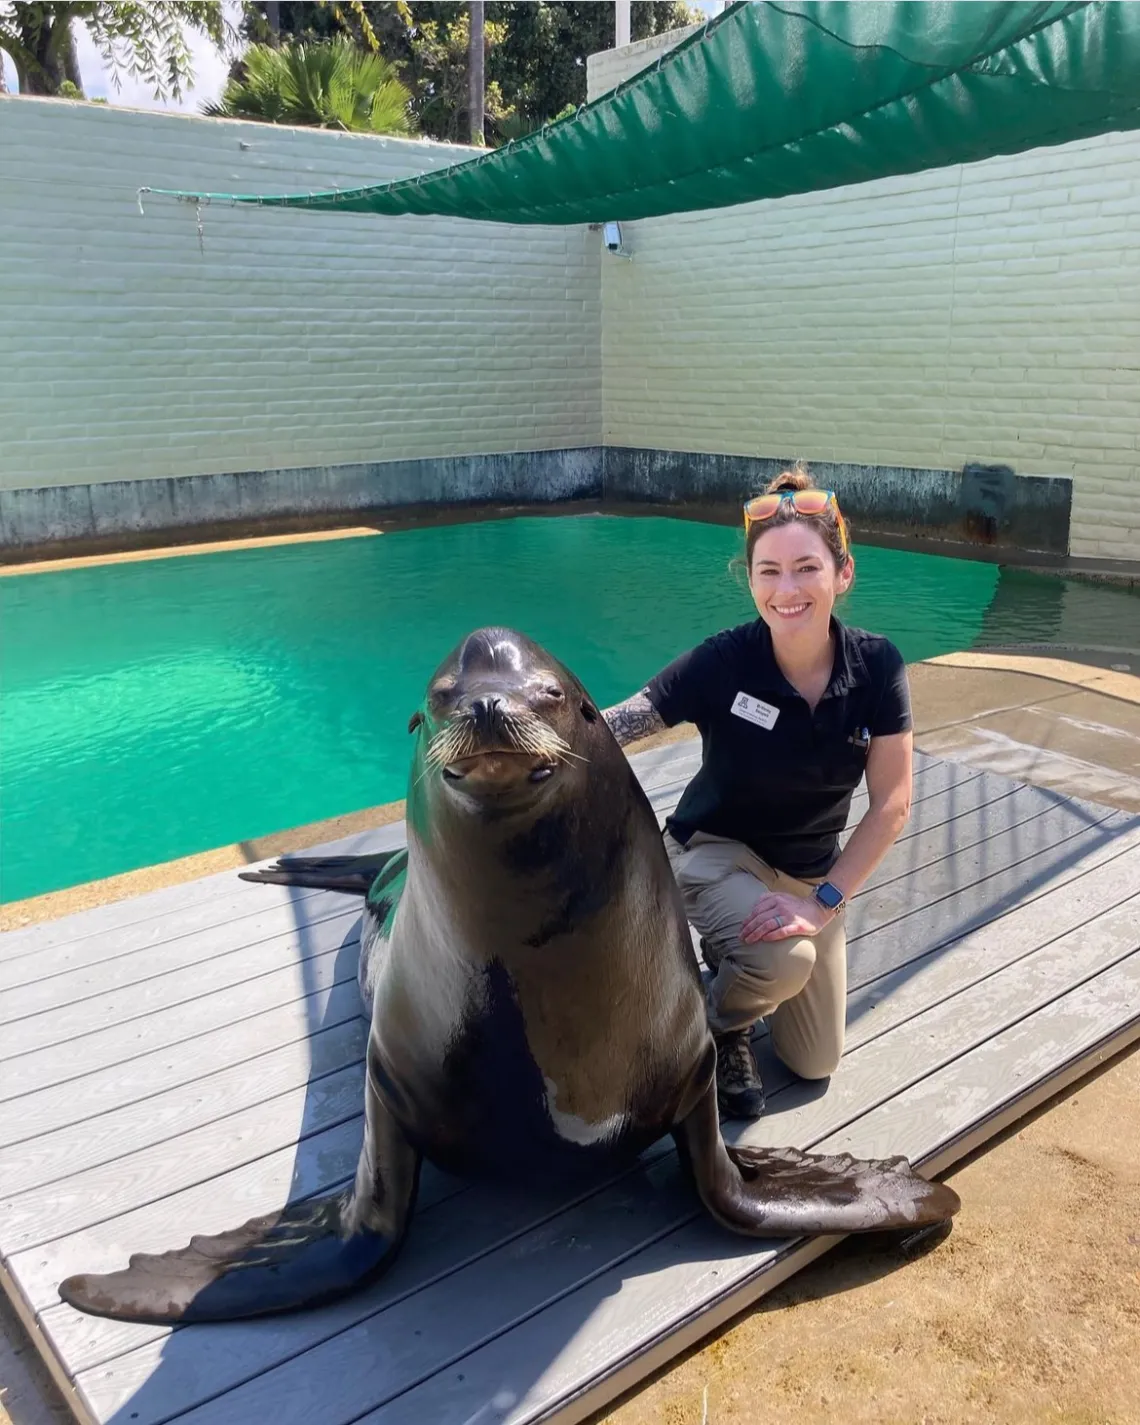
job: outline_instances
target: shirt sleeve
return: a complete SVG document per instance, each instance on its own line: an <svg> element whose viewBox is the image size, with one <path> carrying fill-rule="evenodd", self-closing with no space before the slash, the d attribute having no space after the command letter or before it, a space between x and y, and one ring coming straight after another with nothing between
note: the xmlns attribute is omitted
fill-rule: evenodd
<svg viewBox="0 0 1140 1425"><path fill-rule="evenodd" d="M683 722L700 722L710 706L710 694L719 679L721 659L712 640L706 641L678 657L652 679L646 688L648 698L666 725L671 727Z"/></svg>
<svg viewBox="0 0 1140 1425"><path fill-rule="evenodd" d="M882 690L875 716L874 723L870 730L872 736L887 736L910 731L913 727L909 685L905 663L899 650L887 641L882 660Z"/></svg>

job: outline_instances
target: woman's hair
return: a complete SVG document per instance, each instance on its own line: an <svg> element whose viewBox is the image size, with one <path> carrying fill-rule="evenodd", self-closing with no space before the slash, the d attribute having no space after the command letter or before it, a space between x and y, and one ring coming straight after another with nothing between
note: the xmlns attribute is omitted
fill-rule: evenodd
<svg viewBox="0 0 1140 1425"><path fill-rule="evenodd" d="M774 515L765 520L751 523L746 536L745 570L751 572L753 554L756 544L765 531L798 519L805 519L819 532L832 556L837 570L843 570L848 560L836 510L831 504L819 515L803 516L798 514L790 501L782 501ZM791 469L783 471L767 485L763 493L776 493L817 488L801 461L797 461ZM850 528L848 524L848 542L850 538Z"/></svg>

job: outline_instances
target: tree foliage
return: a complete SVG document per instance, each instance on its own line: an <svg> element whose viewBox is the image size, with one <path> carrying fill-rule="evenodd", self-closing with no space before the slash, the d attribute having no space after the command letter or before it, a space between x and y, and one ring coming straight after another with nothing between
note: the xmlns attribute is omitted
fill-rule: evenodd
<svg viewBox="0 0 1140 1425"><path fill-rule="evenodd" d="M489 0L485 7L485 105L489 143L519 136L586 101L586 56L614 45L614 5L586 0L498 0ZM313 40L344 32L362 49L375 49L397 64L412 93L412 109L421 130L435 139L464 142L470 132L467 112L469 12L466 2L443 0L356 0L351 4L319 3L279 5L280 38ZM680 0L635 0L631 7L631 38L639 39L706 19L705 14ZM246 33L264 39L268 29L268 4L252 3L246 5Z"/></svg>
<svg viewBox="0 0 1140 1425"><path fill-rule="evenodd" d="M66 81L82 94L82 82L75 55L73 24L83 21L115 84L124 73L150 84L156 98L179 98L193 78L191 56L184 32L188 27L203 32L221 49L235 37L225 21L222 0L163 0L163 4L137 3L132 0L70 0L66 3L30 3L19 0L0 2L0 46L15 63L21 94L58 95Z"/></svg>
<svg viewBox="0 0 1140 1425"><path fill-rule="evenodd" d="M409 108L411 92L397 77L394 65L377 53L364 51L343 35L326 41L292 43L281 48L254 44L243 55L236 75L230 78L219 103L204 106L208 115L354 131L407 135L414 131Z"/></svg>

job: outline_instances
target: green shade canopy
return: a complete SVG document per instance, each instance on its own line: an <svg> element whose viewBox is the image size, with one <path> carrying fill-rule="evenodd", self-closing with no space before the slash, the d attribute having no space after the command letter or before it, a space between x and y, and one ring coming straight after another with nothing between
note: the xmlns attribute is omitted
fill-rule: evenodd
<svg viewBox="0 0 1140 1425"><path fill-rule="evenodd" d="M430 214L522 224L576 224L636 219L832 188L1140 126L1140 2L1087 0L1082 3L990 3L986 0L862 0L785 0L781 3L739 3L725 10L650 67L564 120L482 156L424 175L362 188L284 196L179 193L174 196L357 213Z"/></svg>

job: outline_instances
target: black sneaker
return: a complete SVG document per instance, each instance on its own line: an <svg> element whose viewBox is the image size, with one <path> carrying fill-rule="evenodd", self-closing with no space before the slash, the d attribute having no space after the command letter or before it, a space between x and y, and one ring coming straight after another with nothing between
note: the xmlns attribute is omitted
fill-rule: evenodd
<svg viewBox="0 0 1140 1425"><path fill-rule="evenodd" d="M714 1036L717 1054L716 1077L718 1106L722 1116L735 1119L753 1119L762 1115L765 1108L765 1096L760 1074L750 1046L750 1030L740 1030Z"/></svg>

